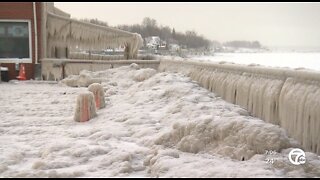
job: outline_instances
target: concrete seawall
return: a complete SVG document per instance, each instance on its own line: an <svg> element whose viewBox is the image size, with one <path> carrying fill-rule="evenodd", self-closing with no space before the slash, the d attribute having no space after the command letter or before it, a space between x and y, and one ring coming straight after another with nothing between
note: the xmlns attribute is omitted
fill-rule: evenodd
<svg viewBox="0 0 320 180"><path fill-rule="evenodd" d="M303 70L297 70L274 68L270 68L258 66L249 66L230 64L208 63L193 61L162 60L159 67L159 71L180 72L190 77L204 87L220 96L227 101L241 106L249 111L252 115L260 118L267 122L279 125L287 131L290 136L299 141L304 149L310 151L320 154L320 73Z"/></svg>

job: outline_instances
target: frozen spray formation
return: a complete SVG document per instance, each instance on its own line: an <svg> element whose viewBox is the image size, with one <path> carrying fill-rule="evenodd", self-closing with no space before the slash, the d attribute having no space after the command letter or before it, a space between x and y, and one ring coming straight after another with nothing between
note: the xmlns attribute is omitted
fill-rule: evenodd
<svg viewBox="0 0 320 180"><path fill-rule="evenodd" d="M79 48L90 49L99 49L114 48L118 47L122 45L126 47L125 56L126 59L132 59L137 58L137 54L138 50L142 45L143 41L142 36L136 33L131 33L110 27L106 27L84 22L79 21L65 17L50 13L48 13L47 19L48 53L48 57L53 57L58 56L58 58L63 58L67 55L66 48L75 48L77 45Z"/></svg>
<svg viewBox="0 0 320 180"><path fill-rule="evenodd" d="M93 78L90 76L90 72L86 70L82 70L79 75L73 75L69 76L61 81L61 83L63 83L67 85L67 86L74 87L87 87L94 83L101 83L102 80L98 78Z"/></svg>
<svg viewBox="0 0 320 180"><path fill-rule="evenodd" d="M41 67L42 78L45 80L53 80L58 81L70 76L75 75L79 75L83 70L94 71L102 71L127 65L128 66L133 63L139 64L139 67L144 68L149 68L158 69L159 63L160 65L160 60L110 60L106 61L82 59L83 60L75 59L59 59L49 58L47 59L42 59L42 69Z"/></svg>
<svg viewBox="0 0 320 180"><path fill-rule="evenodd" d="M279 110L280 122L281 126L288 130L289 133L296 139L307 149L320 155L320 130L320 93L319 84L315 82L306 83L292 78L288 78L285 82L281 91L279 98Z"/></svg>
<svg viewBox="0 0 320 180"><path fill-rule="evenodd" d="M208 63L188 61L162 60L158 69L161 71L179 72L187 75L204 87L216 93L229 102L239 105L247 110L254 116L261 118L267 122L279 125L285 129L289 135L293 137L300 142L303 147L307 150L320 154L320 91L319 87L320 77L320 73L285 69L269 68L257 66L250 66L219 63Z"/></svg>
<svg viewBox="0 0 320 180"><path fill-rule="evenodd" d="M274 125L254 120L250 121L241 116L236 118L224 117L217 117L213 120L199 120L182 124L180 123L175 123L172 130L157 139L156 144L162 144L168 147L177 146L178 149L185 152L197 153L201 151L215 153L241 161L250 159L253 155L265 153L266 149L272 149L279 152L283 149L291 147L294 143L289 140L283 129Z"/></svg>

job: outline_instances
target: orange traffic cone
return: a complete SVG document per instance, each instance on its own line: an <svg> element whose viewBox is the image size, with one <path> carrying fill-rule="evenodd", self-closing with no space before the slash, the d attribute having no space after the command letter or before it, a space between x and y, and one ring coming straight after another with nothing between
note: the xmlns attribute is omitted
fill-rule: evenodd
<svg viewBox="0 0 320 180"><path fill-rule="evenodd" d="M19 76L17 76L17 79L20 80L26 80L25 65L24 64L20 64L20 67Z"/></svg>

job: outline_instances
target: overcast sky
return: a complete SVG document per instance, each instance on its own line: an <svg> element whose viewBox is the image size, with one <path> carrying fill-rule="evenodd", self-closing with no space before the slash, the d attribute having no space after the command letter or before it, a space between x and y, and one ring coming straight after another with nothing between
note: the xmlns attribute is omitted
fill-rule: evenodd
<svg viewBox="0 0 320 180"><path fill-rule="evenodd" d="M320 3L158 3L105 3L101 2L97 3L68 3L56 2L55 6L64 11L71 14L71 17L80 18L96 18L100 20L105 21L112 26L123 24L132 24L141 23L144 17L149 17L157 20L158 25L167 25L176 29L176 31L184 32L187 30L193 30L212 40L217 40L222 42L232 40L247 40L251 41L256 40L267 46L285 46L320 47Z"/></svg>

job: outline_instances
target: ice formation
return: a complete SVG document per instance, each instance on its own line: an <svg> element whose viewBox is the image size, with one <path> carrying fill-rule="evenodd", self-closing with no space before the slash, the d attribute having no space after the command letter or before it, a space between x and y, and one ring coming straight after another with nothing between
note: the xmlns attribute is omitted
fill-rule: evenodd
<svg viewBox="0 0 320 180"><path fill-rule="evenodd" d="M67 86L76 87L87 87L92 84L95 83L101 83L102 80L98 78L93 78L87 70L82 70L79 75L71 75L64 79L59 82L66 84Z"/></svg>
<svg viewBox="0 0 320 180"><path fill-rule="evenodd" d="M143 81L151 77L157 73L158 72L154 69L148 68L143 69L137 70L133 76L133 79L139 82L142 81Z"/></svg>
<svg viewBox="0 0 320 180"><path fill-rule="evenodd" d="M94 97L97 110L98 109L104 108L105 106L105 95L103 87L102 88L101 84L97 83L92 83L94 84L89 85L88 90L94 94Z"/></svg>
<svg viewBox="0 0 320 180"><path fill-rule="evenodd" d="M125 59L133 59L137 57L137 53L140 46L142 45L143 41L140 34L135 33L131 33L117 29L92 24L71 19L50 13L48 13L47 21L48 53L48 57L65 58L67 52L66 48L73 49L76 47L83 49L91 50L93 49L97 50L111 48L117 48L120 46L126 46Z"/></svg>
<svg viewBox="0 0 320 180"><path fill-rule="evenodd" d="M41 69L42 73L42 79L45 80L51 80L58 81L62 79L63 79L62 76L62 68L60 68L60 66L61 62L58 67L56 67L52 64L50 63L42 62L41 67L42 65ZM57 62L56 64L58 64Z"/></svg>
<svg viewBox="0 0 320 180"><path fill-rule="evenodd" d="M305 80L303 79L287 78L281 90L279 98L279 112L280 122L281 126L287 130L290 135L302 143L303 147L315 153L320 154L320 129L320 93L319 82Z"/></svg>
<svg viewBox="0 0 320 180"><path fill-rule="evenodd" d="M79 94L77 98L77 102L75 110L74 119L75 121L80 122L84 122L89 120L97 116L96 111L96 107L95 103L94 94L91 92L84 92L80 94Z"/></svg>
<svg viewBox="0 0 320 180"><path fill-rule="evenodd" d="M207 152L219 154L241 161L250 159L254 154L264 154L266 150L271 149L279 152L283 149L298 145L290 141L283 130L273 125L268 125L263 122L246 120L242 117L233 118L227 117L217 117L212 120L205 120L189 122L181 124L179 123L175 123L172 128L173 128L170 132L165 134L158 139L155 143L165 145L168 147L176 146L181 151L194 153L203 152Z"/></svg>
<svg viewBox="0 0 320 180"><path fill-rule="evenodd" d="M159 71L167 71L180 72L190 76L194 80L198 82L202 86L216 93L229 102L239 105L245 108L253 115L271 123L279 125L287 130L288 134L298 140L302 144L304 148L313 152L320 154L320 99L320 90L319 86L320 78L320 74L316 72L289 70L273 68L268 68L257 66L248 66L220 63L210 63L187 61L181 61L165 60L160 62Z"/></svg>
<svg viewBox="0 0 320 180"><path fill-rule="evenodd" d="M113 60L105 61L89 60L61 59L42 59L42 69L41 67L43 81L44 80L53 80L58 81L62 79L65 77L72 75L79 75L82 70L97 71L102 71L107 69L120 67L125 65L129 65L133 63L139 64L139 67L144 68L149 68L158 69L158 68L160 61L158 60Z"/></svg>

